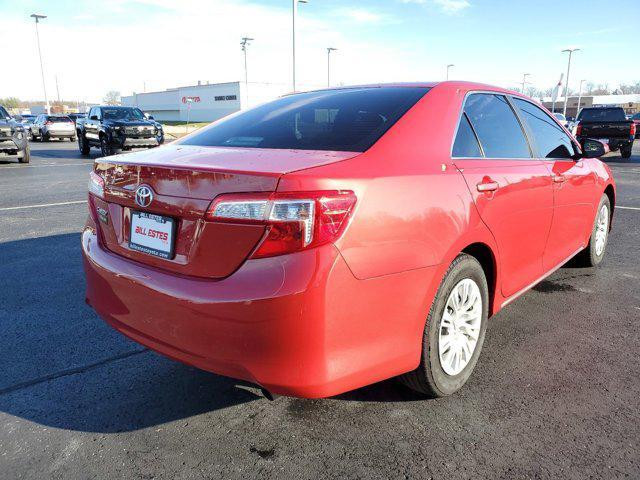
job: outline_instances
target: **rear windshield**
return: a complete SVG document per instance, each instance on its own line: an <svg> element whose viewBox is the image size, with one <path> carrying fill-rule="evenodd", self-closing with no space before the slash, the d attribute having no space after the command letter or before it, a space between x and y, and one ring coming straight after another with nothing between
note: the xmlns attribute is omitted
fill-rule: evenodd
<svg viewBox="0 0 640 480"><path fill-rule="evenodd" d="M587 121L591 122L602 121L608 122L609 121L626 121L626 117L623 109L619 108L603 108L599 109L585 109L581 111L578 117L578 121Z"/></svg>
<svg viewBox="0 0 640 480"><path fill-rule="evenodd" d="M68 117L59 117L51 116L46 119L49 121L57 123L65 123L72 122L72 120Z"/></svg>
<svg viewBox="0 0 640 480"><path fill-rule="evenodd" d="M370 147L430 89L426 87L384 87L380 88L357 88L304 93L284 97L269 103L224 119L180 142L185 145L283 149L349 151L363 152Z"/></svg>

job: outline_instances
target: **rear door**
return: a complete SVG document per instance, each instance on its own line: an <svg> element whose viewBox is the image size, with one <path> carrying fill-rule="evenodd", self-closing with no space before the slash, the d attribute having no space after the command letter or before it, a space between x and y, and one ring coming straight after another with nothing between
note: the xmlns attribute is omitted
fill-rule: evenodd
<svg viewBox="0 0 640 480"><path fill-rule="evenodd" d="M511 296L541 277L543 273L543 253L551 225L553 212L553 194L551 176L543 162L534 158L522 127L507 97L501 94L483 93L471 93L466 98L452 153L453 160L464 176L481 217L492 233L498 246L502 281L501 286L503 296Z"/></svg>
<svg viewBox="0 0 640 480"><path fill-rule="evenodd" d="M543 266L546 271L563 262L584 246L592 227L597 199L594 197L596 178L584 159L576 161L572 158L576 153L572 140L558 124L544 110L530 102L519 98L514 98L513 102L528 131L536 155L547 167L552 177L554 196L554 215L552 225L543 260Z"/></svg>

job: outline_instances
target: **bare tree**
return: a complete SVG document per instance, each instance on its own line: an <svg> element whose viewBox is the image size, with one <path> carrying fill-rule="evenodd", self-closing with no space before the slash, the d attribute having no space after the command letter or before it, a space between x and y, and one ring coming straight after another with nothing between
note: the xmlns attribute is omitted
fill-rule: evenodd
<svg viewBox="0 0 640 480"><path fill-rule="evenodd" d="M111 90L106 93L103 99L103 102L108 105L120 105L121 101L121 96L119 91Z"/></svg>

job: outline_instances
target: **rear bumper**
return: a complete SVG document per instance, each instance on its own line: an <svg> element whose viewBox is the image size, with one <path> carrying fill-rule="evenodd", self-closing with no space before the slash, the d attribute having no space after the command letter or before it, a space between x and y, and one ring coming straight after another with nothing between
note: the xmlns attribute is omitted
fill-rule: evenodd
<svg viewBox="0 0 640 480"><path fill-rule="evenodd" d="M635 137L630 135L628 137L620 138L608 138L607 141L608 145L611 150L618 150L621 146L625 146L629 144L634 142ZM598 140L598 136L577 136L577 140L582 144L584 140L589 139L594 139Z"/></svg>
<svg viewBox="0 0 640 480"><path fill-rule="evenodd" d="M82 246L87 283L86 301L113 327L133 340L176 360L216 373L245 380L260 385L276 394L308 398L327 397L382 380L416 368L419 362L424 321L429 294L425 283L433 280L435 269L429 268L363 281L355 279L334 246L328 245L286 256L246 261L233 275L221 280L204 280L170 274L120 257L103 249L93 228L89 225L82 234Z"/></svg>

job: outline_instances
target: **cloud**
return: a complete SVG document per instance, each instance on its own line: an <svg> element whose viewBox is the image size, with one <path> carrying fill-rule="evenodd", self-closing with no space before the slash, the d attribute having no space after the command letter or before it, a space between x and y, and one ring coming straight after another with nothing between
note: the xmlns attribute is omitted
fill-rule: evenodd
<svg viewBox="0 0 640 480"><path fill-rule="evenodd" d="M407 4L411 3L416 4L421 4L425 5L432 4L438 7L446 14L454 14L459 12L471 6L470 2L467 0L400 0L401 3Z"/></svg>
<svg viewBox="0 0 640 480"><path fill-rule="evenodd" d="M362 8L340 8L336 13L337 16L344 17L352 21L363 24L376 24L381 23L384 19L383 15L373 11Z"/></svg>

